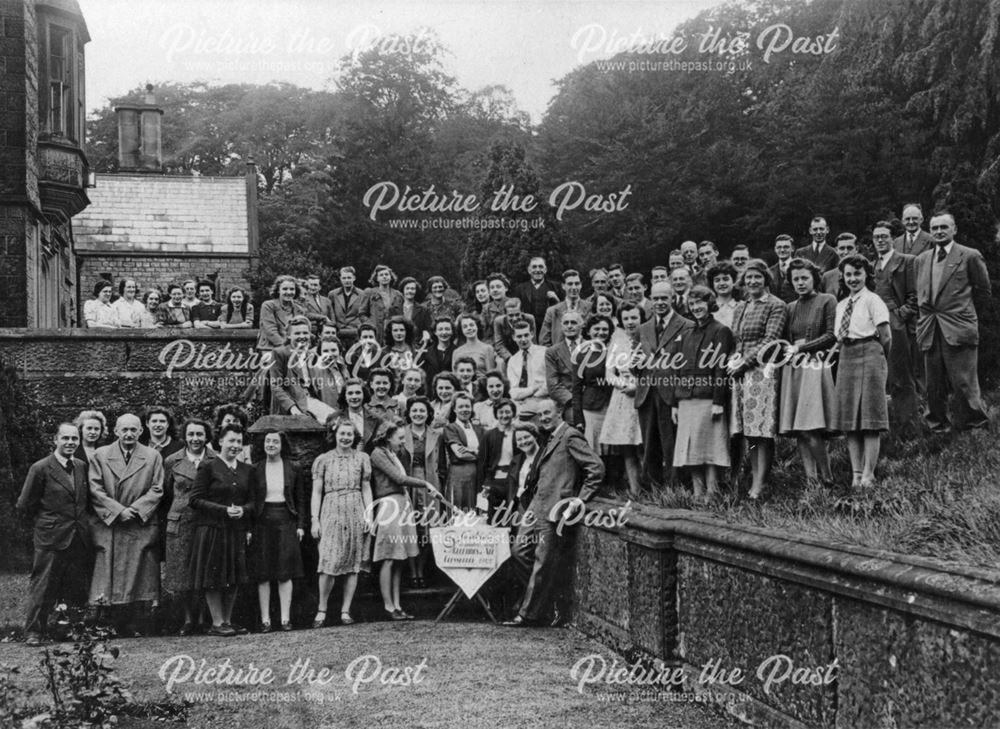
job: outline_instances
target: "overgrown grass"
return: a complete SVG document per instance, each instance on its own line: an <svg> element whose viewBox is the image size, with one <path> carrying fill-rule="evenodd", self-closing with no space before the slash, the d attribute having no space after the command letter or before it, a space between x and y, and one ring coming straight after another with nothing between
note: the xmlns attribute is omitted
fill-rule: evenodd
<svg viewBox="0 0 1000 729"><path fill-rule="evenodd" d="M867 490L850 489L851 470L844 440L840 438L829 443L835 483L832 487L807 486L793 440L780 438L778 442L770 487L761 505L745 499L750 474L746 473L738 487L730 485L721 501L708 507L695 506L689 493L681 489L645 494L638 501L662 507L697 509L730 523L768 528L831 541L933 558L948 563L997 568L1000 564L1000 452L995 431L976 431L943 435L922 435L908 441L889 435L884 439L876 486ZM992 392L986 399L995 427L1000 426L998 407L1000 393Z"/></svg>

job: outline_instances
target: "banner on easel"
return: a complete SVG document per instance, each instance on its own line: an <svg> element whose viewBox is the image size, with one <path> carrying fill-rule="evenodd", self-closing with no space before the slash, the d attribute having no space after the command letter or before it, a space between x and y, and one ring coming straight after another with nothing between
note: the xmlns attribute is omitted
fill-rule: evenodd
<svg viewBox="0 0 1000 729"><path fill-rule="evenodd" d="M438 527L429 530L435 564L471 599L510 556L509 528L494 527L487 524L485 520L480 523L465 523L460 526Z"/></svg>

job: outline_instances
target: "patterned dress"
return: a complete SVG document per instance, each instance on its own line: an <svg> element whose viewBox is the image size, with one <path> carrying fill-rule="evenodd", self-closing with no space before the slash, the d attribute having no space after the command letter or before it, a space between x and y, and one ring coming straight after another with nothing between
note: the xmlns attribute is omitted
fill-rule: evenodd
<svg viewBox="0 0 1000 729"><path fill-rule="evenodd" d="M778 426L778 396L780 385L780 369L764 366L757 357L762 354L765 361L775 361L780 353L776 344L783 333L787 315L785 302L766 292L760 299L739 302L734 313L733 333L737 339L736 350L743 357L749 368L735 378L732 391L732 409L731 432L749 437L764 438L775 438Z"/></svg>
<svg viewBox="0 0 1000 729"><path fill-rule="evenodd" d="M617 330L612 336L606 363L606 376L612 384L620 382L629 386L630 393L616 387L612 392L598 441L612 453L622 446L636 446L642 443L641 429L635 404L634 388L635 378L627 366L631 353L636 345L623 330Z"/></svg>
<svg viewBox="0 0 1000 729"><path fill-rule="evenodd" d="M312 472L314 488L322 483L323 495L320 512L320 536L318 548L319 556L318 572L335 576L370 570L370 537L364 530L364 505L362 495L362 483L371 481L371 466L368 454L354 450L344 455L334 449L319 456L313 463Z"/></svg>

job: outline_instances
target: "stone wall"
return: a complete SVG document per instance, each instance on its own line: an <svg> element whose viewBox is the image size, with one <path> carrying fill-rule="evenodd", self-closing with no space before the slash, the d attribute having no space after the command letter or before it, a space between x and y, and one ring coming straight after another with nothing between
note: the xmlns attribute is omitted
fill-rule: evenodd
<svg viewBox="0 0 1000 729"><path fill-rule="evenodd" d="M178 415L208 416L215 405L239 400L246 389L259 358L254 354L257 330L143 330L139 331L66 329L52 330L0 329L0 359L14 367L28 391L42 405L44 422L49 427L61 420L73 418L80 410L92 408L102 410L110 421L123 412L135 412L144 405L156 403L171 406Z"/></svg>
<svg viewBox="0 0 1000 729"><path fill-rule="evenodd" d="M686 668L688 691L736 691L740 700L727 704L729 711L758 726L865 728L870 727L912 727L991 726L1000 714L1000 678L995 669L1000 659L1000 572L965 568L946 569L932 560L789 536L762 529L737 527L691 512L639 508L630 514L625 527L582 527L574 575L575 623L580 630L603 641L632 659L657 658ZM745 678L732 688L700 681L702 668L714 660L723 669L742 668ZM830 682L794 684L790 677L764 688L771 667L782 673L789 666L832 678ZM592 506L603 512L620 505L600 500Z"/></svg>

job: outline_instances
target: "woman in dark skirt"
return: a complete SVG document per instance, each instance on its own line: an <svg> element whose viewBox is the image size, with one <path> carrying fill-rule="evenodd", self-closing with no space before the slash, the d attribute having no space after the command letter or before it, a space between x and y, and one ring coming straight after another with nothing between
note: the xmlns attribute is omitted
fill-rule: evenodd
<svg viewBox="0 0 1000 729"><path fill-rule="evenodd" d="M880 433L889 429L888 410L885 393L891 337L889 312L882 298L869 288L875 279L871 263L863 256L855 254L842 259L839 266L849 296L837 304L835 330L840 349L836 389L837 398L834 429L845 433L853 472L852 487L870 487L874 485L874 474L880 450Z"/></svg>
<svg viewBox="0 0 1000 729"><path fill-rule="evenodd" d="M472 422L473 406L472 397L462 391L453 397L450 421L445 427L442 434L447 456L447 476L445 486L447 498L459 508L468 510L475 509L479 482L478 454L485 434L482 428Z"/></svg>
<svg viewBox="0 0 1000 729"><path fill-rule="evenodd" d="M196 514L188 507L198 468L202 462L216 457L207 446L212 439L212 430L206 421L191 419L183 424L181 432L186 447L164 459L164 494L162 503L166 516L165 554L162 585L164 591L176 595L183 605L185 617L179 635L185 636L193 633L200 600L200 592L192 589L191 572L188 568Z"/></svg>
<svg viewBox="0 0 1000 729"><path fill-rule="evenodd" d="M220 450L219 457L200 463L189 502L196 515L189 562L192 589L205 591L213 623L207 633L211 635L231 636L247 632L245 628L237 628L230 623L238 586L249 580L246 561L247 526L254 512L254 496L257 492L256 475L251 466L238 460L243 450L243 428L236 423L222 426L218 439Z"/></svg>
<svg viewBox="0 0 1000 729"><path fill-rule="evenodd" d="M250 570L258 584L258 599L261 618L261 632L271 632L270 613L271 582L277 580L282 631L291 631L290 614L293 579L301 578L304 573L300 548L300 543L309 522L306 488L301 471L295 464L282 457L288 450L284 434L276 429L264 433L263 447L267 458L254 466L257 491L255 497L255 523L249 551Z"/></svg>

